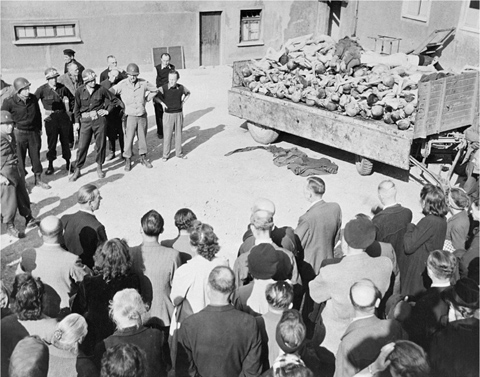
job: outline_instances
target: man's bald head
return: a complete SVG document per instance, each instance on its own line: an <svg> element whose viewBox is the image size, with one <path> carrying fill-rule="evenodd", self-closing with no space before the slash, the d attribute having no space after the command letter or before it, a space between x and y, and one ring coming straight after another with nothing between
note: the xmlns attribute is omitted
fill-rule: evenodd
<svg viewBox="0 0 480 377"><path fill-rule="evenodd" d="M396 193L397 195L396 187L393 181L389 180L384 180L379 184L378 189L378 194L379 198L383 205L387 205L392 204L396 202Z"/></svg>
<svg viewBox="0 0 480 377"><path fill-rule="evenodd" d="M209 275L208 282L211 288L215 291L224 295L229 295L235 288L235 277L233 271L229 267L223 266L218 266L213 269Z"/></svg>
<svg viewBox="0 0 480 377"><path fill-rule="evenodd" d="M264 198L258 198L254 203L251 209L252 213L254 213L260 210L263 210L271 213L273 217L275 213L276 208L274 203L268 199Z"/></svg>
<svg viewBox="0 0 480 377"><path fill-rule="evenodd" d="M43 238L50 238L48 239L58 238L63 232L63 225L60 219L54 216L48 216L41 220L39 227L40 232Z"/></svg>
<svg viewBox="0 0 480 377"><path fill-rule="evenodd" d="M368 279L363 279L351 285L350 294L350 299L354 308L358 311L364 311L369 312L374 311L376 306L381 298L381 293L372 281Z"/></svg>

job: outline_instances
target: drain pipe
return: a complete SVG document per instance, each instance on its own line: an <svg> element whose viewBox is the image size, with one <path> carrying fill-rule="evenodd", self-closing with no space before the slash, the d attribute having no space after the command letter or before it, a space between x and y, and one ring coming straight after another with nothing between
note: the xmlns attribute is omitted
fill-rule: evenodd
<svg viewBox="0 0 480 377"><path fill-rule="evenodd" d="M357 28L358 20L359 6L360 0L356 0L355 3L355 13L354 28L352 36L355 37L356 37Z"/></svg>

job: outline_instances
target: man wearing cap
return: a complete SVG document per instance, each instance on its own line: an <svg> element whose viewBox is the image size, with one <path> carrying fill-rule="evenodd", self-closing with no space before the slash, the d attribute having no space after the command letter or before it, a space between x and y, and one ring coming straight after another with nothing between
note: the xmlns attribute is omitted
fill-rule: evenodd
<svg viewBox="0 0 480 377"><path fill-rule="evenodd" d="M10 113L2 110L0 116L0 161L1 165L0 174L1 210L2 221L7 225L7 231L10 236L16 238L20 238L20 233L16 228L14 223L17 207L21 216L25 217L27 229L37 225L36 221L33 217L31 212L29 196L25 186L25 182L24 169L18 164L18 160L16 152L17 147L13 131L14 123Z"/></svg>
<svg viewBox="0 0 480 377"><path fill-rule="evenodd" d="M34 95L30 93L30 82L24 78L20 77L14 80L14 87L17 94L4 101L1 109L9 112L15 124L15 129L14 131L17 145L18 161L20 168L25 170L25 161L28 150L32 165L32 169L35 177L35 185L44 189L52 188L41 180L41 174L43 170L40 160L41 137L42 131L42 122L40 109L38 104L38 100Z"/></svg>
<svg viewBox="0 0 480 377"><path fill-rule="evenodd" d="M85 69L84 66L77 61L76 62L75 55L75 51L71 49L66 49L64 50L63 50L65 65L64 69L64 73L68 73L68 64L73 63L74 63L78 66L79 72L80 77Z"/></svg>
<svg viewBox="0 0 480 377"><path fill-rule="evenodd" d="M101 168L105 160L106 148L106 117L113 108L115 99L109 91L96 83L96 75L94 71L90 69L86 69L82 74L84 84L75 93L75 101L74 113L75 119L74 130L75 134L79 131L79 148L77 154L77 159L74 172L69 181L76 181L81 175L81 171L86 159L90 142L93 134L95 140L95 147L97 167L97 173L99 178L104 178L105 174Z"/></svg>
<svg viewBox="0 0 480 377"><path fill-rule="evenodd" d="M117 66L118 63L116 57L110 54L107 58L107 68L103 71L101 72L99 80L101 84L104 81L109 79L109 73L114 69L118 70L119 74L118 75L118 81L120 81L128 77L124 70L121 71Z"/></svg>
<svg viewBox="0 0 480 377"><path fill-rule="evenodd" d="M156 84L157 88L159 88L167 84L168 84L168 80L169 72L175 70L175 66L172 64L170 64L171 56L167 53L163 53L161 56L161 64L155 66L157 73L156 80ZM163 117L164 111L162 105L154 101L154 106L157 128L157 136L159 139L163 138Z"/></svg>
<svg viewBox="0 0 480 377"><path fill-rule="evenodd" d="M349 297L354 309L354 318L341 338L341 342L336 355L335 377L353 376L360 371L375 361L383 346L391 342L401 339L406 339L406 335L399 322L392 320L382 320L376 317L375 312L379 305L381 298L381 294L378 289L372 281L368 279L362 279L353 284L350 290Z"/></svg>
<svg viewBox="0 0 480 377"><path fill-rule="evenodd" d="M232 302L236 309L240 310L255 316L259 316L268 313L268 303L265 296L265 291L267 286L277 281L289 279L292 273L292 264L287 254L274 248L272 244L268 243L261 243L253 248L248 254L248 264L249 272L253 279L249 284L242 286L235 291L232 298Z"/></svg>
<svg viewBox="0 0 480 377"><path fill-rule="evenodd" d="M140 163L149 169L153 167L146 157L147 149L146 137L147 133L147 115L145 105L147 100L146 96L152 94L156 94L157 88L152 84L145 80L138 77L139 73L139 69L138 65L134 63L130 63L127 67L127 71L128 78L115 85L109 89L114 95L119 95L125 105L125 113L127 116L127 121L125 135L125 151L123 154L126 160L125 165L125 171L131 171L131 162L133 143L135 135L137 133L138 141L138 145L140 157Z"/></svg>
<svg viewBox="0 0 480 377"><path fill-rule="evenodd" d="M230 304L229 297L235 287L234 275L230 268L223 266L218 266L213 269L209 275L206 295L209 299L209 305L199 312L190 316L183 322L178 335L179 343L178 348L180 356L184 355L188 360L188 376L240 376L251 377L258 376L262 373L261 354L261 337L255 319L251 316L237 310ZM177 365L177 371L184 369L186 365ZM177 361L185 358L177 357Z"/></svg>
<svg viewBox="0 0 480 377"><path fill-rule="evenodd" d="M450 304L449 322L445 329L438 331L433 337L430 347L430 364L432 368L432 376L439 377L464 376L479 376L479 370L479 288L476 282L467 278L462 278L455 285L444 292L445 300Z"/></svg>
<svg viewBox="0 0 480 377"><path fill-rule="evenodd" d="M49 164L45 174L50 176L54 171L53 162L56 158L57 153L56 148L58 139L60 139L62 150L62 156L66 162L66 170L69 171L71 154L69 144L71 124L68 113L70 105L73 101L74 97L68 89L63 85L57 82L57 78L60 76L58 72L55 68L48 68L45 72L45 76L47 83L41 86L36 90L35 95L42 102L45 112L45 128L47 136L47 140L48 148L47 157Z"/></svg>
<svg viewBox="0 0 480 377"><path fill-rule="evenodd" d="M11 97L15 94L15 90L13 86L9 84L8 84L2 79L0 79L0 107L6 99ZM1 78L1 74L0 76Z"/></svg>
<svg viewBox="0 0 480 377"><path fill-rule="evenodd" d="M351 285L362 279L370 279L375 285L383 296L389 287L393 266L391 260L383 256L372 258L364 250L375 241L375 227L371 221L363 218L357 218L347 223L343 232L342 247L344 257L336 263L327 265L321 268L317 277L309 283L310 295L314 302L319 303L326 302L322 317L326 330L326 335L322 345L332 353L336 353L342 336L354 315L354 308L348 297Z"/></svg>

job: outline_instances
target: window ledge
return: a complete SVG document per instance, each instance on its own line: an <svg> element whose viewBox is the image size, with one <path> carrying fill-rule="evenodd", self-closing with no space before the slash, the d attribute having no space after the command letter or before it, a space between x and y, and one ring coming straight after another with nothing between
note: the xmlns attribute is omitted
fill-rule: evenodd
<svg viewBox="0 0 480 377"><path fill-rule="evenodd" d="M459 28L461 29L460 30L473 33L479 34L480 32L480 30L476 28L467 26L463 26Z"/></svg>
<svg viewBox="0 0 480 377"><path fill-rule="evenodd" d="M18 45L23 45L44 44L50 44L73 43L78 43L82 42L81 38L77 37L63 37L61 38L23 38L19 40L15 40L14 39L13 44Z"/></svg>
<svg viewBox="0 0 480 377"><path fill-rule="evenodd" d="M427 18L422 16L404 15L402 15L402 18L411 20L418 21L423 23L427 23Z"/></svg>
<svg viewBox="0 0 480 377"><path fill-rule="evenodd" d="M241 42L237 44L237 47L244 47L259 46L263 46L264 44L263 40L260 40L256 41L251 41Z"/></svg>

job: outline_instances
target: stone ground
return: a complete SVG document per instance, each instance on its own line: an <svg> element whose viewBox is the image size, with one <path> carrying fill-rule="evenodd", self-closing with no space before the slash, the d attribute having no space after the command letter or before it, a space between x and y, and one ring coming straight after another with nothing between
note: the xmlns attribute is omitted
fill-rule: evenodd
<svg viewBox="0 0 480 377"><path fill-rule="evenodd" d="M141 243L140 218L148 210L155 209L161 213L166 223L162 239L173 238L176 234L173 218L175 212L182 207L191 208L200 220L212 225L220 240L221 254L227 257L232 265L248 222L251 203L258 197L270 198L278 206L274 221L279 225L289 225L295 227L298 219L310 206L303 196L305 178L296 176L285 167L278 167L273 164L271 154L263 149L223 157L226 153L238 148L257 145L250 136L243 120L229 115L227 107L227 92L231 85L231 66L181 70L181 82L190 89L192 94L184 109L185 121L183 136L183 148L188 160L172 158L166 162L160 161L164 141L157 139L153 106L150 102L147 107L149 125L148 136L149 157L154 169L147 169L136 162L129 174L124 171L122 160L117 158L105 164L106 178L98 179L95 169L94 153L92 145L82 177L73 183L69 183L63 159L57 157L54 175L44 177L53 189L45 190L35 187L31 190L32 212L39 220L48 215L60 216L77 211L76 192L83 184L92 183L99 186L103 199L96 216L105 225L108 237L123 237L133 246ZM422 217L419 199L421 177L416 170L409 173L378 163L372 176L360 176L355 170L354 155L290 135L284 135L276 145L285 148L297 147L313 158L327 157L339 165L337 175L325 175L326 187L325 200L338 202L342 208L344 225L358 213L370 213L371 208L378 203L376 192L377 184L385 179L393 179L397 186L399 202L412 209L415 223ZM2 225L1 236L1 272L8 285L22 250L40 245L41 241L36 230L32 230L21 240L10 239ZM45 82L42 75L36 73L26 77L32 82L32 91ZM155 83L155 73L141 67L141 77ZM46 161L46 135L42 135L42 161ZM18 75L10 73L2 75L5 81L11 84ZM33 175L28 167L27 186L33 187ZM18 228L24 230L24 218L17 216Z"/></svg>

